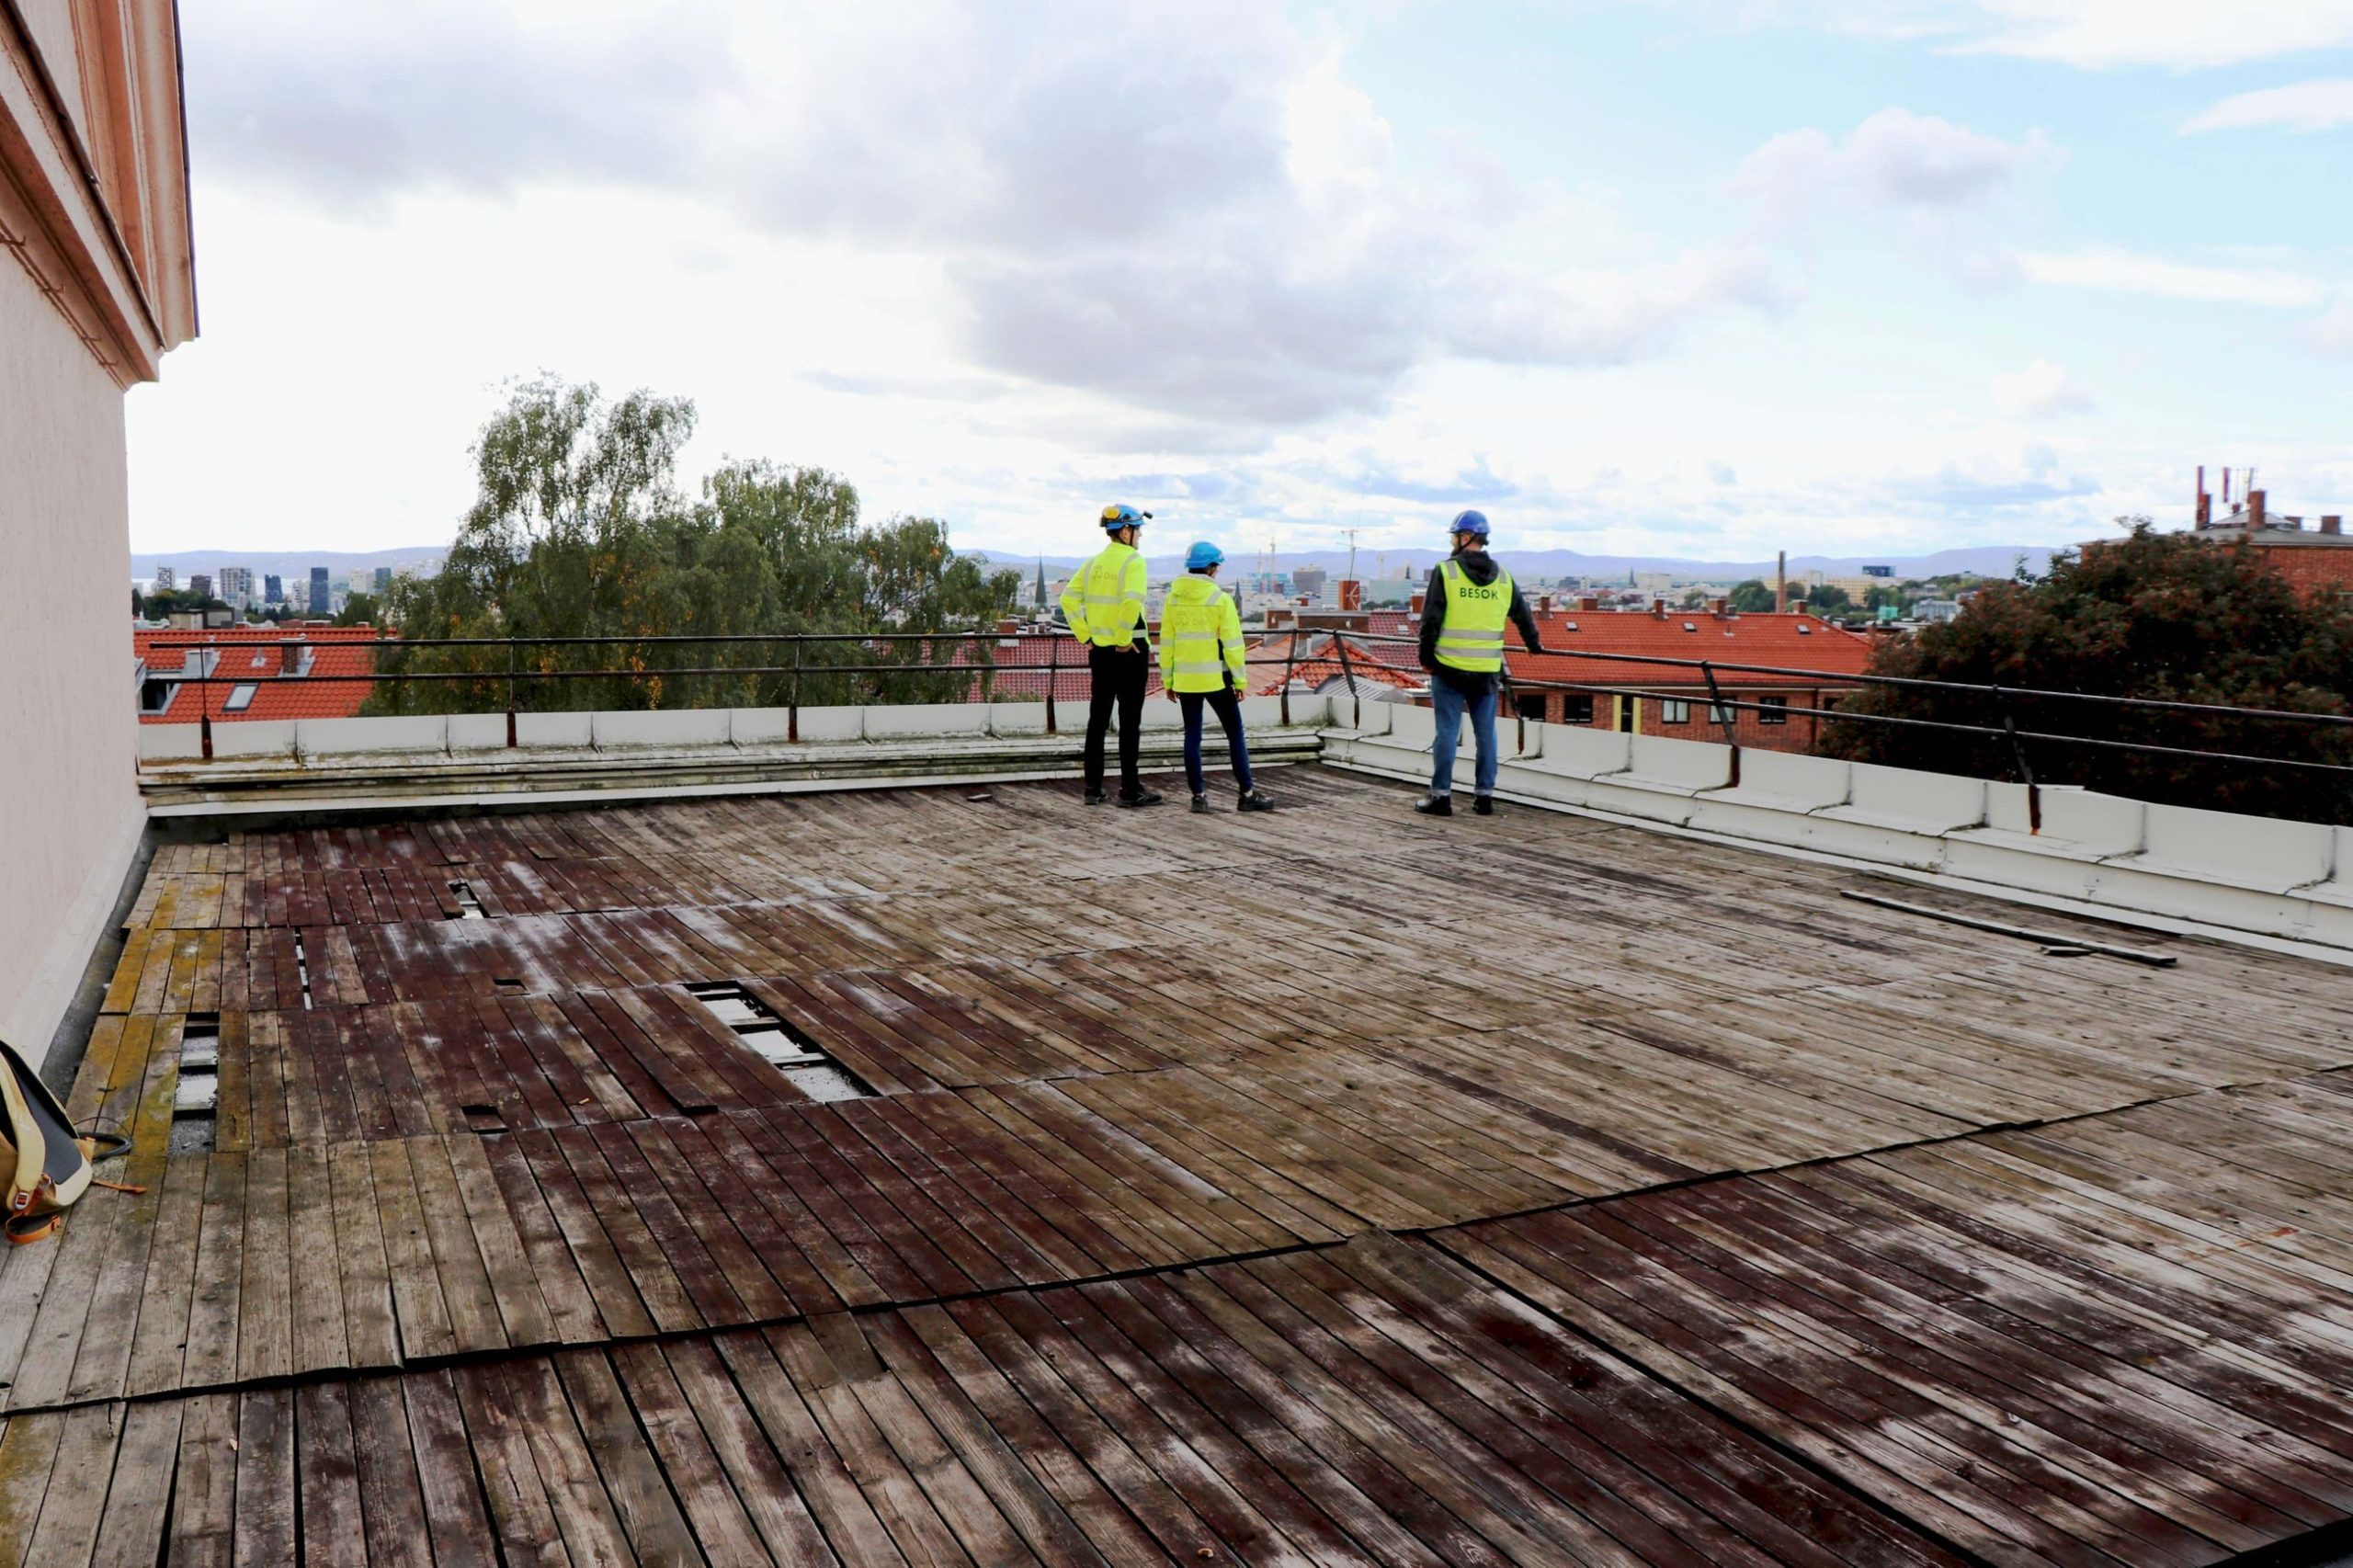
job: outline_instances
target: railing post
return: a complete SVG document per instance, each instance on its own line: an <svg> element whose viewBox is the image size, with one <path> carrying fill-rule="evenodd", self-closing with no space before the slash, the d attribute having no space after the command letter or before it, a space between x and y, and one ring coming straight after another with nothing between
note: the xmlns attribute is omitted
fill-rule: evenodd
<svg viewBox="0 0 2353 1568"><path fill-rule="evenodd" d="M1336 634L1335 641L1338 650L1341 667L1352 702L1351 728L1361 729L1361 704L1349 660L1347 639L1344 635Z"/></svg>
<svg viewBox="0 0 2353 1568"><path fill-rule="evenodd" d="M517 710L517 672L519 655L517 642L511 636L507 642L508 667L506 681L506 742L507 749L516 749L518 745L518 729Z"/></svg>
<svg viewBox="0 0 2353 1568"><path fill-rule="evenodd" d="M214 745L210 708L210 690L212 662L204 657L209 650L199 649L199 720L201 757L208 762L214 758Z"/></svg>
<svg viewBox="0 0 2353 1568"><path fill-rule="evenodd" d="M1741 781L1741 749L1737 741L1733 710L1724 703L1711 663L1702 660L1701 671L1708 686L1711 716L1718 722L1730 753L1728 788L1737 788Z"/></svg>
<svg viewBox="0 0 2353 1568"><path fill-rule="evenodd" d="M1291 724L1290 699L1295 666L1299 630L1295 617L1287 643L1286 663L1279 713L1281 726L1287 728Z"/></svg>
<svg viewBox="0 0 2353 1568"><path fill-rule="evenodd" d="M2040 793L2015 723L2006 696L1996 684L1993 688L1995 699L2002 706L2002 727L2010 745L2014 766L2027 791L2029 830L2030 835L2039 835L2040 824Z"/></svg>
<svg viewBox="0 0 2353 1568"><path fill-rule="evenodd" d="M801 675L804 643L796 638L793 644L794 657L789 693L788 739L790 743L799 744L798 713L801 692Z"/></svg>
<svg viewBox="0 0 2353 1568"><path fill-rule="evenodd" d="M1049 631L1050 654L1049 679L1046 690L1045 733L1050 735L1057 733L1056 689L1058 686L1060 632Z"/></svg>

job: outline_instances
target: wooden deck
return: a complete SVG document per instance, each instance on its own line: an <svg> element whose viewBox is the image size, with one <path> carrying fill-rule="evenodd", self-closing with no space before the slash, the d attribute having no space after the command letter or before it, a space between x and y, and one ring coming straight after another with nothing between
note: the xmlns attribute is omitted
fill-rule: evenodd
<svg viewBox="0 0 2353 1568"><path fill-rule="evenodd" d="M1322 770L1285 769L1277 816L1091 812L1051 785L729 801L244 835L160 853L72 1098L77 1117L132 1131L131 1194L93 1192L54 1241L0 1258L0 1562L378 1561L1719 1562L2208 1562L2338 1526L2353 1506L2353 975L2301 960L2135 934L2181 963L2154 971L1840 900L1855 875L1552 814L1421 823L1400 792ZM734 983L874 1093L814 1102L686 989ZM218 1033L220 1097L210 1147L173 1150L173 1100L187 1040Z"/></svg>

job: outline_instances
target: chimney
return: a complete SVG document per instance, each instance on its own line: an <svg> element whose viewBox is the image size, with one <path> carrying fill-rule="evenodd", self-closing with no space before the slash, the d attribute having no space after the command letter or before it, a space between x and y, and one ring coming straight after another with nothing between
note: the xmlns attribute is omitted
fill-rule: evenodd
<svg viewBox="0 0 2353 1568"><path fill-rule="evenodd" d="M2342 515L2323 515L2319 521L2320 532L2326 535L2338 535L2342 533Z"/></svg>
<svg viewBox="0 0 2353 1568"><path fill-rule="evenodd" d="M1362 611L1364 597L1364 585L1361 581L1353 579L1343 579L1338 583L1339 599L1339 608L1345 612Z"/></svg>
<svg viewBox="0 0 2353 1568"><path fill-rule="evenodd" d="M1719 597L1710 601L1709 606L1711 614L1717 619L1726 619L1729 614L1729 598Z"/></svg>
<svg viewBox="0 0 2353 1568"><path fill-rule="evenodd" d="M1777 613L1786 612L1788 606L1786 569L1786 551L1777 553L1777 574L1775 608Z"/></svg>
<svg viewBox="0 0 2353 1568"><path fill-rule="evenodd" d="M1552 613L1554 601L1552 596L1549 594L1539 595L1537 611L1539 615L1548 616Z"/></svg>
<svg viewBox="0 0 2353 1568"><path fill-rule="evenodd" d="M2201 529L2211 526L2211 496L2206 490L2204 466L2200 465L2197 472L2195 504L2195 526Z"/></svg>
<svg viewBox="0 0 2353 1568"><path fill-rule="evenodd" d="M284 640L279 643L280 654L280 673L290 676L301 674L308 647L307 642L300 639Z"/></svg>
<svg viewBox="0 0 2353 1568"><path fill-rule="evenodd" d="M1426 597L1424 593L1414 593L1410 598L1410 614L1418 619L1424 611Z"/></svg>
<svg viewBox="0 0 2353 1568"><path fill-rule="evenodd" d="M2226 508L2231 506L2232 488L2232 470L2226 465L2222 470L2222 499Z"/></svg>
<svg viewBox="0 0 2353 1568"><path fill-rule="evenodd" d="M1651 614L1655 618L1664 619L1666 608L1666 600L1663 597L1654 597L1651 603Z"/></svg>
<svg viewBox="0 0 2353 1568"><path fill-rule="evenodd" d="M1586 596L1579 598L1577 607L1581 612L1592 613L1599 611L1601 601L1597 596Z"/></svg>
<svg viewBox="0 0 2353 1568"><path fill-rule="evenodd" d="M1019 631L1019 622L1012 619L1000 619L996 624L996 630L1002 635L1010 636Z"/></svg>
<svg viewBox="0 0 2353 1568"><path fill-rule="evenodd" d="M2268 492L2261 489L2251 489L2246 492L2246 503L2248 514L2248 528L2259 529L2267 526L2266 516Z"/></svg>

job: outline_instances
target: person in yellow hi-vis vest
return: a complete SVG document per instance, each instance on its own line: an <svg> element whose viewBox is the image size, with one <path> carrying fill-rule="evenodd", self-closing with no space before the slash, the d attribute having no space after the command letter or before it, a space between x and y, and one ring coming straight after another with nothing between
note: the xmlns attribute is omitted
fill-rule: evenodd
<svg viewBox="0 0 2353 1568"><path fill-rule="evenodd" d="M1224 556L1215 544L1202 540L1189 547L1185 562L1188 574L1171 585L1162 609L1159 659L1164 690L1181 706L1185 725L1185 758L1194 812L1210 812L1202 758L1204 706L1216 713L1225 734L1239 794L1238 812L1272 811L1275 802L1254 786L1240 709L1240 697L1246 692L1246 664L1238 610L1233 599L1213 582Z"/></svg>
<svg viewBox="0 0 2353 1568"><path fill-rule="evenodd" d="M1060 601L1073 636L1088 646L1091 696L1084 754L1086 804L1105 803L1105 741L1116 706L1120 720L1120 806L1138 807L1160 803L1163 796L1142 787L1139 769L1140 727L1149 673L1149 636L1145 618L1147 567L1136 547L1142 523L1152 515L1121 504L1105 507L1099 521L1109 537L1104 549L1074 573Z"/></svg>
<svg viewBox="0 0 2353 1568"><path fill-rule="evenodd" d="M1499 759L1495 729L1497 685L1505 664L1506 625L1516 625L1529 653L1542 653L1537 624L1511 576L1486 552L1491 526L1482 512L1466 509L1450 525L1455 553L1432 572L1424 602L1419 638L1421 665L1432 675L1430 692L1435 722L1432 783L1429 795L1414 807L1418 813L1444 817L1452 815L1451 796L1461 722L1467 710L1472 719L1476 749L1474 811L1491 815Z"/></svg>

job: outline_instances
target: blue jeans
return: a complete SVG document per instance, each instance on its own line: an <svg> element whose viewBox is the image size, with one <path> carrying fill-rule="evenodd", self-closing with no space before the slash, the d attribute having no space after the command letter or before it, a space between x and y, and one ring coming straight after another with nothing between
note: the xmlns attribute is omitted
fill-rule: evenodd
<svg viewBox="0 0 2353 1568"><path fill-rule="evenodd" d="M1496 747L1495 721L1498 696L1493 688L1478 698L1467 698L1441 676L1434 675L1431 680L1431 699L1435 720L1435 734L1431 794L1441 798L1451 794L1461 722L1466 708L1470 711L1476 751L1475 793L1482 797L1492 795L1495 784L1499 759Z"/></svg>
<svg viewBox="0 0 2353 1568"><path fill-rule="evenodd" d="M1250 793L1253 784L1238 700L1231 689L1223 689L1204 693L1176 693L1185 723L1185 763L1192 794L1199 795L1207 793L1202 756L1204 705L1215 712L1226 735L1233 769L1240 792Z"/></svg>

